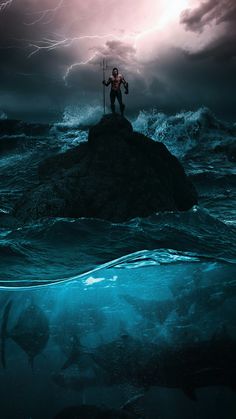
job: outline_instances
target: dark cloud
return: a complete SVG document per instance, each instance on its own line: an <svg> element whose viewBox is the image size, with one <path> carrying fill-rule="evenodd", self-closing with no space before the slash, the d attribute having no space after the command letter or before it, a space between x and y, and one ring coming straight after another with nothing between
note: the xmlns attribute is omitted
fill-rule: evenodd
<svg viewBox="0 0 236 419"><path fill-rule="evenodd" d="M100 50L100 51L103 55L118 61L118 62L125 63L131 63L135 61L135 57L136 49L131 45L121 41L114 40L110 41L107 41L105 47L101 49Z"/></svg>
<svg viewBox="0 0 236 419"><path fill-rule="evenodd" d="M208 1L201 2L199 6L193 9L189 9L185 10L181 13L180 19L180 23L184 25L186 30L197 32L202 32L204 28L208 25L212 23L219 24L223 22L231 24L232 22L235 23L236 15L236 4L235 0L206 0Z"/></svg>
<svg viewBox="0 0 236 419"><path fill-rule="evenodd" d="M197 32L202 32L205 26L207 25L217 18L219 14L218 15L220 7L221 0L209 0L204 2L203 2L197 7L193 9L187 9L182 12L180 18L180 23L184 25L186 30ZM223 0L222 3L225 1Z"/></svg>
<svg viewBox="0 0 236 419"><path fill-rule="evenodd" d="M189 55L196 59L204 59L208 60L213 59L219 62L221 62L223 66L225 62L229 60L234 61L236 57L236 29L235 33L225 34L217 39L213 41L208 43L204 48L197 52L190 54Z"/></svg>
<svg viewBox="0 0 236 419"><path fill-rule="evenodd" d="M226 60L236 58L236 0L209 0L204 2L201 2L199 6L193 9L188 9L182 12L180 19L180 23L184 26L186 30L194 32L202 33L207 26L211 25L213 35L214 33L213 39L206 44L203 49L193 54L197 58L214 58L220 60Z"/></svg>
<svg viewBox="0 0 236 419"><path fill-rule="evenodd" d="M73 7L80 5L79 0L64 0L58 10L44 15L40 12L48 6L49 0L14 0L13 5L0 14L0 108L11 116L37 120L62 110L69 104L102 104L102 71L100 66L101 58L105 57L109 65L106 76L110 73L112 67L117 66L130 84L130 94L125 99L128 111L133 111L154 107L164 111L176 112L182 108L189 109L205 105L220 113L233 114L236 104L236 60L235 23L236 9L235 2L228 0L201 2L198 8L186 11L181 15L181 22L186 29L199 33L211 24L214 41L209 42L202 51L188 53L180 49L173 49L168 45L157 48L154 43L152 57L144 63L138 62L136 48L130 43L118 39L88 40L84 43L79 42L67 47L47 50L43 48L29 58L29 54L45 39L57 40L78 35L78 25L81 34L86 34L90 16L94 21L94 27L90 27L91 33L96 33L97 13L100 21L105 22L106 12L103 1L98 2L98 10L94 6L94 0L81 1L80 14L75 15ZM91 55L95 56L86 65L79 63L88 59ZM58 0L50 0L52 8L58 4ZM107 88L107 98L109 94L109 88Z"/></svg>
<svg viewBox="0 0 236 419"><path fill-rule="evenodd" d="M150 103L155 104L158 109L174 112L183 109L195 109L204 105L207 106L219 114L235 118L236 98L236 83L235 79L236 69L236 62L227 61L223 66L220 62L216 62L210 59L201 60L199 59L193 59L184 51L178 48L175 49L171 48L164 54L147 69L147 77L149 77L149 71L152 75L156 73L149 88Z"/></svg>

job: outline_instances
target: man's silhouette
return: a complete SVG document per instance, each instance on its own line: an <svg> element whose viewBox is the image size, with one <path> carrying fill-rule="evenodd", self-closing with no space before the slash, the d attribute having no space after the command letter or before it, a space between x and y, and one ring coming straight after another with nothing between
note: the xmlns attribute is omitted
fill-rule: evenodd
<svg viewBox="0 0 236 419"><path fill-rule="evenodd" d="M122 99L121 84L123 84L125 88L125 94L128 94L128 84L125 80L122 74L119 73L117 68L113 68L112 73L112 75L108 78L107 82L103 79L103 84L107 87L110 83L111 85L110 98L111 104L111 108L113 115L115 112L115 100L117 97L118 103L119 101L121 115L123 116L124 112L125 105L123 104Z"/></svg>

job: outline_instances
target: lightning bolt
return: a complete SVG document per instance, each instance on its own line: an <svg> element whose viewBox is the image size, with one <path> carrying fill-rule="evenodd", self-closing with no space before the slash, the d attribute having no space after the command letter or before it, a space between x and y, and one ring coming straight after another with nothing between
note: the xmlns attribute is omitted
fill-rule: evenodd
<svg viewBox="0 0 236 419"><path fill-rule="evenodd" d="M28 46L33 48L33 50L28 56L29 58L41 50L51 51L52 50L62 47L68 48L68 47L72 46L72 44L79 41L95 39L98 40L108 39L123 40L130 39L132 35L122 36L124 37L117 36L111 33L106 33L108 34L98 35L84 35L76 37L70 38L65 38L61 40L46 38L43 39L37 43L31 42L33 41L27 41L29 42Z"/></svg>
<svg viewBox="0 0 236 419"><path fill-rule="evenodd" d="M65 0L60 0L58 4L53 8L48 9L37 12L36 12L33 14L39 16L34 20L25 24L25 25L30 26L32 26L40 22L41 22L46 25L52 22L54 17L55 17L56 12L60 10L63 6Z"/></svg>
<svg viewBox="0 0 236 419"><path fill-rule="evenodd" d="M88 35L74 38L69 41L68 38L63 46L69 46L72 42L81 40L86 39L111 39L122 41L133 41L133 48L137 48L138 41L153 33L157 32L163 29L171 19L175 13L180 13L183 8L187 7L188 0L179 1L178 7L173 14L173 9L170 8L159 20L157 24L152 26L137 33L132 33L125 35L121 37L113 34L95 35ZM71 70L82 65L85 65L89 63L98 56L98 52L95 52L92 56L85 61L78 62L71 65L67 68L66 73L63 78L67 85L67 79ZM53 45L49 48L53 49L56 44Z"/></svg>
<svg viewBox="0 0 236 419"><path fill-rule="evenodd" d="M98 52L95 52L91 57L84 61L79 62L75 63L74 63L68 67L64 76L63 75L63 79L65 83L65 85L69 85L67 83L67 79L72 69L73 70L75 68L80 66L89 64L92 60L98 56Z"/></svg>
<svg viewBox="0 0 236 419"><path fill-rule="evenodd" d="M151 34L162 30L171 18L173 14L171 7L169 11L164 14L162 18L160 18L157 24L153 26L143 30L138 33L134 33L127 34L122 36L114 35L114 33L108 33L101 35L91 34L70 38L65 38L60 40L45 38L41 41L37 42L30 41L29 46L34 50L29 54L29 58L30 57L42 50L50 51L62 47L68 48L74 43L84 40L93 39L99 40L108 39L112 39L122 41L133 41L133 46L136 47L139 40ZM49 9L42 12L40 18L30 24L32 25L38 22L44 18L49 13L55 12L61 8L65 0L60 0L59 4L53 9ZM179 3L179 12L188 5L188 0L184 0ZM178 12L175 8L174 13Z"/></svg>
<svg viewBox="0 0 236 419"><path fill-rule="evenodd" d="M10 6L13 2L13 0L7 0L5 1L0 3L0 12L4 11L4 10Z"/></svg>
<svg viewBox="0 0 236 419"><path fill-rule="evenodd" d="M28 56L30 58L41 51L45 51L49 52L56 49L61 48L69 48L75 43L86 40L106 40L111 39L119 41L132 41L135 48L136 48L138 41L144 37L152 33L162 29L165 23L163 18L158 24L139 33L131 33L126 35L120 36L114 35L114 33L108 33L101 35L91 34L93 35L82 35L77 37L69 38L57 39L49 38L45 38L37 42L28 41L28 47L32 49ZM73 64L68 67L64 76L63 77L65 84L69 74L72 69L80 66L88 64L98 55L98 51L91 56L86 60L79 62Z"/></svg>
<svg viewBox="0 0 236 419"><path fill-rule="evenodd" d="M131 42L134 48L136 48L139 41L151 34L162 30L176 13L180 13L183 8L187 6L188 0L179 0L177 7L168 9L164 15L158 20L157 24L154 25L138 32L133 32L119 36L112 33L107 33L99 35L97 34L87 34L74 37L69 37L63 38L59 36L55 37L51 36L45 37L38 41L28 40L20 40L26 42L27 48L31 50L27 57L30 58L42 51L51 52L49 51L65 48L69 48L78 43L88 40L113 40ZM32 26L39 23L44 24L49 24L54 18L56 14L62 7L66 7L65 0L60 0L55 7L50 8L36 12L30 15L38 16L33 20L24 25ZM66 83L70 71L74 68L91 63L98 55L100 51L96 51L87 59L80 62L74 63L68 67L63 78ZM9 7L15 0L4 0L0 5L0 12Z"/></svg>
<svg viewBox="0 0 236 419"><path fill-rule="evenodd" d="M108 33L101 35L85 35L77 37L71 38L66 38L57 40L50 38L45 38L37 43L29 42L28 47L33 49L28 56L29 59L34 55L41 51L51 51L62 47L66 48L71 47L73 43L81 41L95 39L97 40L112 39L120 41L129 40L133 40L137 42L139 35L126 35L122 37L114 35L113 33ZM67 79L71 71L72 70L77 67L91 63L94 59L100 55L98 51L96 51L86 60L74 63L68 67L63 77L65 83L67 86Z"/></svg>

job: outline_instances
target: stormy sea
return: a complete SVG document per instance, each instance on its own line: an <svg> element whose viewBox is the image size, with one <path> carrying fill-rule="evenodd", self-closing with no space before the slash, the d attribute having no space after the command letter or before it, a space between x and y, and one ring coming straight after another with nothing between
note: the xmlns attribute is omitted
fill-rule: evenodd
<svg viewBox="0 0 236 419"><path fill-rule="evenodd" d="M0 419L106 418L187 419L234 419L236 415L236 212L236 177L235 152L236 124L221 120L205 107L195 111L182 111L174 115L167 115L157 110L143 111L129 119L134 130L164 144L172 154L178 158L198 192L198 204L187 211L166 211L117 223L95 218L65 218L47 217L23 223L12 216L12 210L19 199L37 183L38 165L50 157L74 148L87 141L89 128L101 118L101 108L88 108L83 111L79 109L67 109L60 121L50 124L42 124L11 120L4 114L0 115L0 267L1 353L0 384L1 394Z"/></svg>

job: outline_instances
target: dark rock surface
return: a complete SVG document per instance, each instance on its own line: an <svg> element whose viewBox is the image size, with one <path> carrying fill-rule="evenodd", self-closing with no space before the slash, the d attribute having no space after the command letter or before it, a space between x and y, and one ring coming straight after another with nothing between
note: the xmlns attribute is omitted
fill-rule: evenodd
<svg viewBox="0 0 236 419"><path fill-rule="evenodd" d="M173 210L187 210L197 203L197 195L193 186L186 176L183 168L177 159L167 149L163 144L152 140L142 134L133 131L132 127L128 120L120 116L106 115L98 124L90 128L88 141L71 150L54 156L41 163L39 170L39 184L22 198L15 208L15 215L24 221L49 216L72 217L94 217L119 222L139 216L144 217L158 211Z"/></svg>

